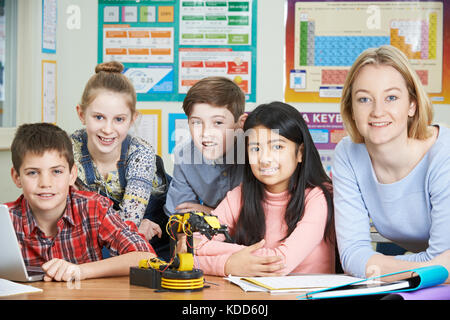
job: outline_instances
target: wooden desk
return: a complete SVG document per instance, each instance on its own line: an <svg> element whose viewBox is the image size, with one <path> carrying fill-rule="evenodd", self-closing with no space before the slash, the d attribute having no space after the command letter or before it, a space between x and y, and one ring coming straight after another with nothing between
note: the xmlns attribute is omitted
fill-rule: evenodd
<svg viewBox="0 0 450 320"><path fill-rule="evenodd" d="M97 279L85 280L81 281L79 290L75 288L75 283L57 282L34 282L28 284L35 287L43 289L43 292L35 293L23 294L0 298L10 300L295 300L299 293L277 295L273 295L263 292L245 292L239 287L220 277L208 276L204 277L210 287L197 292L157 292L153 289L129 284L129 277L121 277Z"/></svg>

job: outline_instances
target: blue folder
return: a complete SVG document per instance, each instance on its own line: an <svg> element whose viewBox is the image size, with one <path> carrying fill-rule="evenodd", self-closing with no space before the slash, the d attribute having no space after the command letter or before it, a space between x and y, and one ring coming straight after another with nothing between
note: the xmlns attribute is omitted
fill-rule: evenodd
<svg viewBox="0 0 450 320"><path fill-rule="evenodd" d="M404 292L413 291L425 288L436 286L445 282L449 275L448 271L445 267L438 265L430 266L418 268L387 274L353 282L348 284L311 292L296 298L303 299L314 299L335 298L370 295L377 294L386 294L398 292ZM402 274L405 273L406 278L398 282L386 282L382 284L373 284L373 280L377 280L389 276ZM363 287L361 286L368 282L372 282L371 287ZM387 288L397 286L402 288L392 290Z"/></svg>

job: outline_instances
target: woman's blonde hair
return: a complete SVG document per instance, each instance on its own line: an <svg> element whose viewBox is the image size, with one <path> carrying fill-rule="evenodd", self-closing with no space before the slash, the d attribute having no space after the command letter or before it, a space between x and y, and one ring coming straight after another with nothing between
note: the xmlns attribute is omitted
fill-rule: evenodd
<svg viewBox="0 0 450 320"><path fill-rule="evenodd" d="M346 129L353 142L358 143L363 143L364 139L359 132L356 126L355 120L353 119L352 98L352 90L353 84L360 70L367 65L376 65L391 66L402 75L409 93L409 100L416 103L416 110L414 116L408 118L408 137L422 140L428 138L430 135L428 128L433 118L433 110L431 102L424 88L423 87L417 74L412 68L406 56L398 49L389 45L384 45L377 48L370 48L361 53L352 66L347 75L343 89L340 107L341 115Z"/></svg>
<svg viewBox="0 0 450 320"><path fill-rule="evenodd" d="M136 94L135 89L132 83L122 72L124 70L124 66L120 62L114 61L98 64L95 69L95 73L88 81L83 92L80 104L81 110L84 112L88 106L92 103L100 92L105 90L123 94L128 97L127 103L133 116L136 112Z"/></svg>

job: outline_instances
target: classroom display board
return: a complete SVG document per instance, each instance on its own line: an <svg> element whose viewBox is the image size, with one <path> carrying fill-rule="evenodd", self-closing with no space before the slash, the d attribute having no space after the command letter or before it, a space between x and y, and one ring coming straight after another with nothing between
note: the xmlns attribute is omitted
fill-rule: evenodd
<svg viewBox="0 0 450 320"><path fill-rule="evenodd" d="M450 70L449 61L450 15L449 4L442 1L325 1L311 0L307 1L287 0L288 12L286 27L286 75L285 102L339 102L342 89L348 70L361 52L368 48L389 45L399 48L409 59L434 103L450 103Z"/></svg>
<svg viewBox="0 0 450 320"><path fill-rule="evenodd" d="M143 0L137 1L115 0L98 0L98 63L115 60L125 64L124 74L134 83L139 101L182 101L190 87L202 78L209 76L224 76L230 78L242 88L246 95L246 101L256 102L256 0Z"/></svg>

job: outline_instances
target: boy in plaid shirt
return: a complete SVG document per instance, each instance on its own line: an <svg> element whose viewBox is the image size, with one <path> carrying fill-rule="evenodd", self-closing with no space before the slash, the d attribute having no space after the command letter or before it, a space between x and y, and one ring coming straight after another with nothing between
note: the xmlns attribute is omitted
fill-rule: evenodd
<svg viewBox="0 0 450 320"><path fill-rule="evenodd" d="M130 266L138 265L140 260L155 257L154 250L138 231L134 223L125 223L114 209L110 200L96 193L76 190L72 187L77 177L77 169L74 163L71 141L65 131L54 125L46 123L36 123L19 126L11 147L13 167L10 172L14 182L24 193L14 202L7 203L26 265L31 266L41 266L46 274L43 280L71 281L74 277L78 280L110 276L128 275ZM107 246L114 257L102 260L102 246Z"/></svg>

